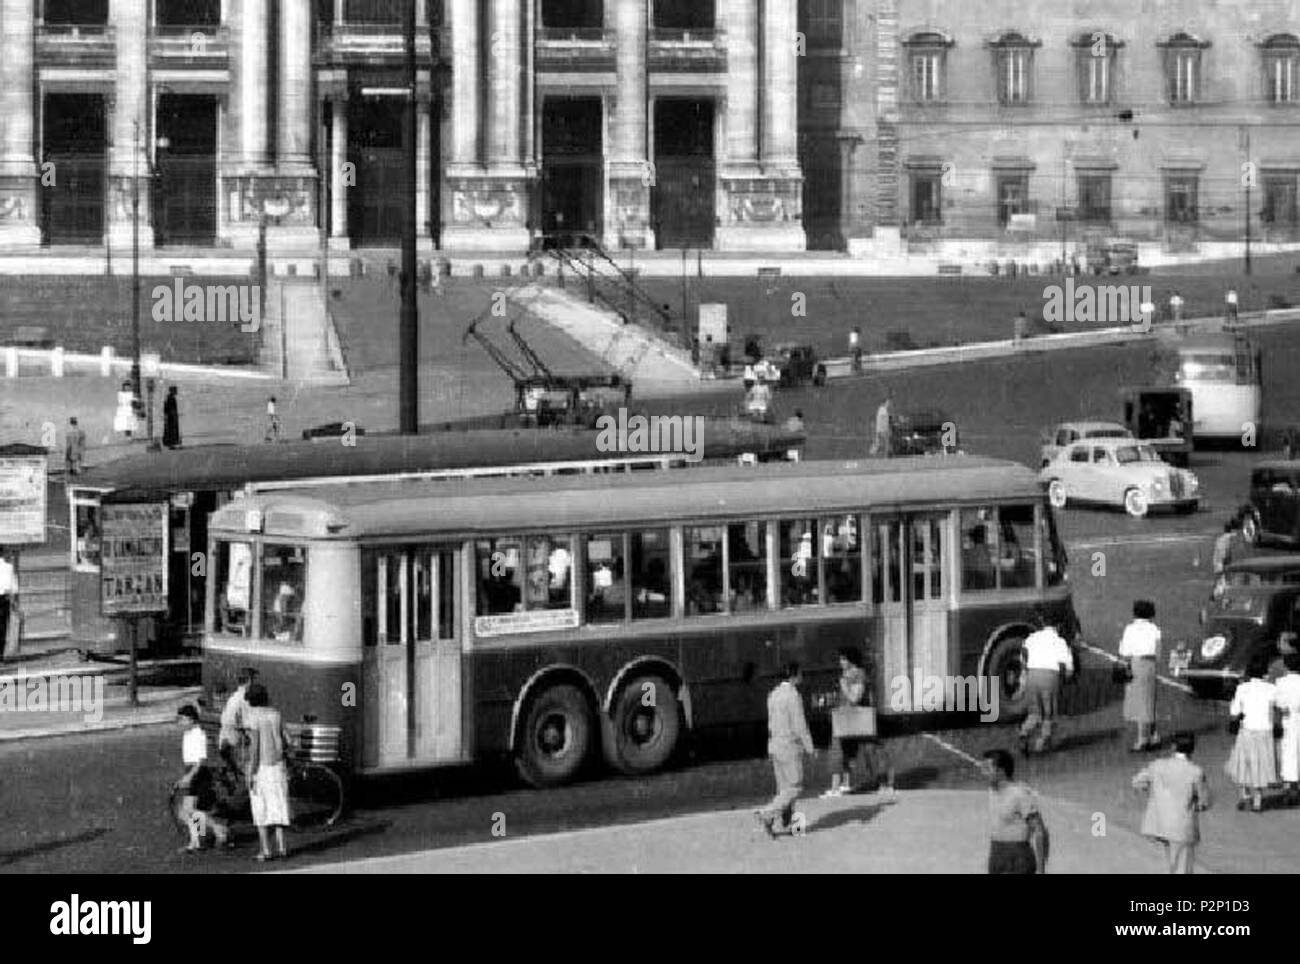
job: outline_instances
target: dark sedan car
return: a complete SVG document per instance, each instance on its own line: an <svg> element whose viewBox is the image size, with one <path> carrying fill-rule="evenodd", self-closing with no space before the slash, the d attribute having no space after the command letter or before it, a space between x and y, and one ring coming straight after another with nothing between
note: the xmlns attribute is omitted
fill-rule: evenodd
<svg viewBox="0 0 1300 964"><path fill-rule="evenodd" d="M1203 631L1201 641L1188 652L1170 654L1170 670L1184 679L1198 696L1228 696L1244 677L1245 671L1257 654L1266 654L1271 662L1295 640L1300 630L1300 554L1254 558L1230 565L1226 570L1224 582L1202 614Z"/></svg>

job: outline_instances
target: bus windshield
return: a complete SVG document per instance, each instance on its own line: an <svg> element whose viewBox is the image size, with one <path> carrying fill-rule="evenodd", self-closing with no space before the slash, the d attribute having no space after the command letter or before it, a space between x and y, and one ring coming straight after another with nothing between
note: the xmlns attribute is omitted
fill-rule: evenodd
<svg viewBox="0 0 1300 964"><path fill-rule="evenodd" d="M1238 373L1237 358L1231 353L1196 353L1194 354L1184 354L1181 359L1180 373L1183 379L1190 380L1217 381L1235 381Z"/></svg>
<svg viewBox="0 0 1300 964"><path fill-rule="evenodd" d="M247 541L218 541L216 555L216 582L213 630L219 634L251 637L254 632L254 612L260 617L260 636L281 643L300 643L303 637L302 606L306 584L306 549L300 546L273 544L256 545Z"/></svg>

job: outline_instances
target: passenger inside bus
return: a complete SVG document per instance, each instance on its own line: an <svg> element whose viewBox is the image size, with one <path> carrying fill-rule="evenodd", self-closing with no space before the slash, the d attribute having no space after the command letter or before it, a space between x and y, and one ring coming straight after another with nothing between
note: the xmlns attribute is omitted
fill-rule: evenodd
<svg viewBox="0 0 1300 964"><path fill-rule="evenodd" d="M982 522L978 522L964 535L962 553L963 590L978 591L996 589L996 569L987 544L987 526Z"/></svg>
<svg viewBox="0 0 1300 964"><path fill-rule="evenodd" d="M300 642L302 638L302 604L305 585L305 551L302 547L264 545L263 550L262 573L263 625L262 634L281 642Z"/></svg>
<svg viewBox="0 0 1300 964"><path fill-rule="evenodd" d="M650 558L646 564L645 571L639 580L639 584L634 599L633 614L635 618L662 618L671 614L666 562L661 558Z"/></svg>

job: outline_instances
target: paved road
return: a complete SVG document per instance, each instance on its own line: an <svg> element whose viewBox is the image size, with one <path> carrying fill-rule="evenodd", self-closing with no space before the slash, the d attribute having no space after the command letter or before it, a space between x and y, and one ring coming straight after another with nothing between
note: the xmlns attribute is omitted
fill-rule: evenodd
<svg viewBox="0 0 1300 964"><path fill-rule="evenodd" d="M295 840L299 865L389 855L492 840L493 819L503 814L511 837L708 811L745 810L771 793L771 778L756 738L700 745L692 762L644 781L602 777L570 788L541 792L520 789L508 773L487 769L388 780L369 787L346 826ZM0 827L0 869L15 871L245 871L252 867L247 829L240 855L191 860L174 853L177 843L164 812L165 787L177 769L179 732L162 729L0 746L0 764L9 772ZM841 382L819 392L792 393L781 404L802 408L813 431L810 456L859 456L882 384L893 386L900 407L931 403L955 411L970 449L1033 461L1040 428L1059 418L1113 410L1117 384L1141 377L1145 353L1132 349L1105 349L1071 356L1041 357ZM1071 576L1086 634L1101 651L1112 651L1135 595L1154 598L1167 638L1192 637L1209 582L1205 567L1211 538L1243 492L1251 456L1229 452L1198 456L1194 467L1205 478L1209 506L1198 515L1133 520L1118 512L1066 511L1063 526L1071 550ZM1067 699L1068 720L1059 754L1029 761L1022 774L1042 791L1104 818L1106 824L1136 829L1141 801L1127 789L1138 759L1126 753L1118 697L1105 657L1088 656L1084 677ZM1219 871L1300 871L1299 811L1270 811L1260 816L1235 812L1221 766L1229 750L1222 704L1198 701L1167 685L1160 700L1161 728L1190 727L1201 733L1200 755L1222 802L1206 819L1205 865ZM969 759L989 747L1013 745L1012 731L1004 725L977 725L962 729L896 736L891 742L904 789L972 789L980 785ZM1281 376L1299 362L1300 335L1278 332L1265 335L1271 412L1275 417L1300 418L1300 387ZM1094 575L1093 552L1105 552L1105 575Z"/></svg>

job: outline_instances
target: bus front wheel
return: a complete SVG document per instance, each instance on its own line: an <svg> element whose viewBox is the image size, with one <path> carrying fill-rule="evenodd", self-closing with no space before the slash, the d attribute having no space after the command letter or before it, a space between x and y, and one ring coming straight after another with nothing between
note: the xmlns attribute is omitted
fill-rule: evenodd
<svg viewBox="0 0 1300 964"><path fill-rule="evenodd" d="M1026 669L1024 651L1025 636L1013 635L1002 639L994 646L986 662L985 674L998 689L998 721L1014 720L1028 712L1029 704L1026 682Z"/></svg>
<svg viewBox="0 0 1300 964"><path fill-rule="evenodd" d="M676 749L681 727L680 703L672 687L661 676L636 677L623 687L611 709L604 736L604 748L606 759L615 770L628 775L640 775L656 771L668 762Z"/></svg>
<svg viewBox="0 0 1300 964"><path fill-rule="evenodd" d="M586 761L591 747L592 727L590 707L582 692L572 685L558 685L547 689L530 701L519 743L517 762L521 776L533 787L556 786L570 781L578 774Z"/></svg>

